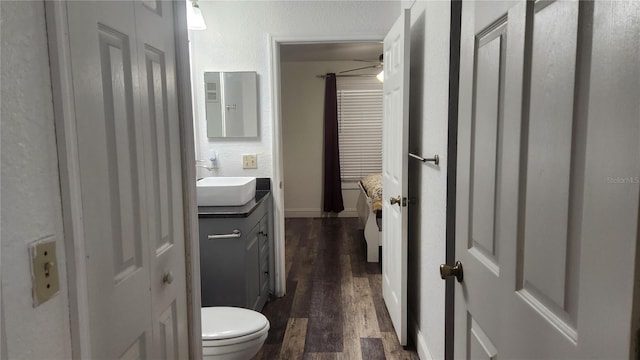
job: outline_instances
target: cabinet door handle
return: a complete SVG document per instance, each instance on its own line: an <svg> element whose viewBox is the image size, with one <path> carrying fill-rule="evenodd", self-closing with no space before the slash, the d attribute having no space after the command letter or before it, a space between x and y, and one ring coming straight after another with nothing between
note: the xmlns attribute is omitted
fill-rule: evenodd
<svg viewBox="0 0 640 360"><path fill-rule="evenodd" d="M233 233L228 234L208 235L208 240L222 239L235 238L240 238L242 235L240 230L236 229L231 232Z"/></svg>

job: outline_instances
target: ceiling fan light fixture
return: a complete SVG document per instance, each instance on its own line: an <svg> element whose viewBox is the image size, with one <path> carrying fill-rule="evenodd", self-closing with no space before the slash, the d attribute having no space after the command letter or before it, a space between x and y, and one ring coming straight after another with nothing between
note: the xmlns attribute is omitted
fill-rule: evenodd
<svg viewBox="0 0 640 360"><path fill-rule="evenodd" d="M383 67L380 72L376 75L376 77L380 82L384 82L384 72ZM380 54L379 57L380 65L383 66L383 54Z"/></svg>
<svg viewBox="0 0 640 360"><path fill-rule="evenodd" d="M193 0L190 5L187 10L187 21L189 30L206 30L206 24L202 13L197 2Z"/></svg>

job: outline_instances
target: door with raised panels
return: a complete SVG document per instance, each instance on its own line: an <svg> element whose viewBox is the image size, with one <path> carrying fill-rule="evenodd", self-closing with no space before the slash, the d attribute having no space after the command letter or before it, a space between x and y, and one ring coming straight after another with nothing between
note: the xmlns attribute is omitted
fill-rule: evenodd
<svg viewBox="0 0 640 360"><path fill-rule="evenodd" d="M82 214L87 264L90 355L94 358L147 359L182 359L188 357L186 318L186 292L180 147L177 103L172 3L161 1L73 1L67 3L68 22L72 69L82 205Z"/></svg>
<svg viewBox="0 0 640 360"><path fill-rule="evenodd" d="M410 10L405 9L384 39L383 127L383 215L382 238L382 277L383 297L399 340L402 345L406 345L407 339L407 203L408 189L407 185L408 153L409 48L410 40Z"/></svg>
<svg viewBox="0 0 640 360"><path fill-rule="evenodd" d="M638 230L640 127L638 97L640 90L640 66L638 60L640 37L640 4L636 2L521 1L495 2L468 2L463 3L461 48L456 235L456 256L464 268L463 280L455 284L455 357L469 359L543 358L548 359L586 358L629 359L633 281Z"/></svg>

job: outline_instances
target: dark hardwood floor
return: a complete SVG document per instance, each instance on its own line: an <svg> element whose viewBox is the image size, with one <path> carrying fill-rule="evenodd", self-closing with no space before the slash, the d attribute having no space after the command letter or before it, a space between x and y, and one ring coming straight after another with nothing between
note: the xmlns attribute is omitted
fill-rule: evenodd
<svg viewBox="0 0 640 360"><path fill-rule="evenodd" d="M408 359L418 359L416 352L411 347L404 348L399 344L382 297L380 263L366 263L366 250L362 230L357 230L357 218L333 218L313 219L286 219L286 247L287 295L267 303L262 312L268 317L271 327L264 346L254 359Z"/></svg>

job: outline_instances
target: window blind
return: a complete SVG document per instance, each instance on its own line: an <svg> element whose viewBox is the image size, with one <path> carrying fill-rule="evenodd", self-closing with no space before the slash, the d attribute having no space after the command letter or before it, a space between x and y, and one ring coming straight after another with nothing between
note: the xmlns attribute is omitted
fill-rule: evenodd
<svg viewBox="0 0 640 360"><path fill-rule="evenodd" d="M337 78L338 120L340 161L341 177L344 182L355 181L371 173L381 172L382 166L382 101L383 97L382 84L374 77L347 77L349 78Z"/></svg>

